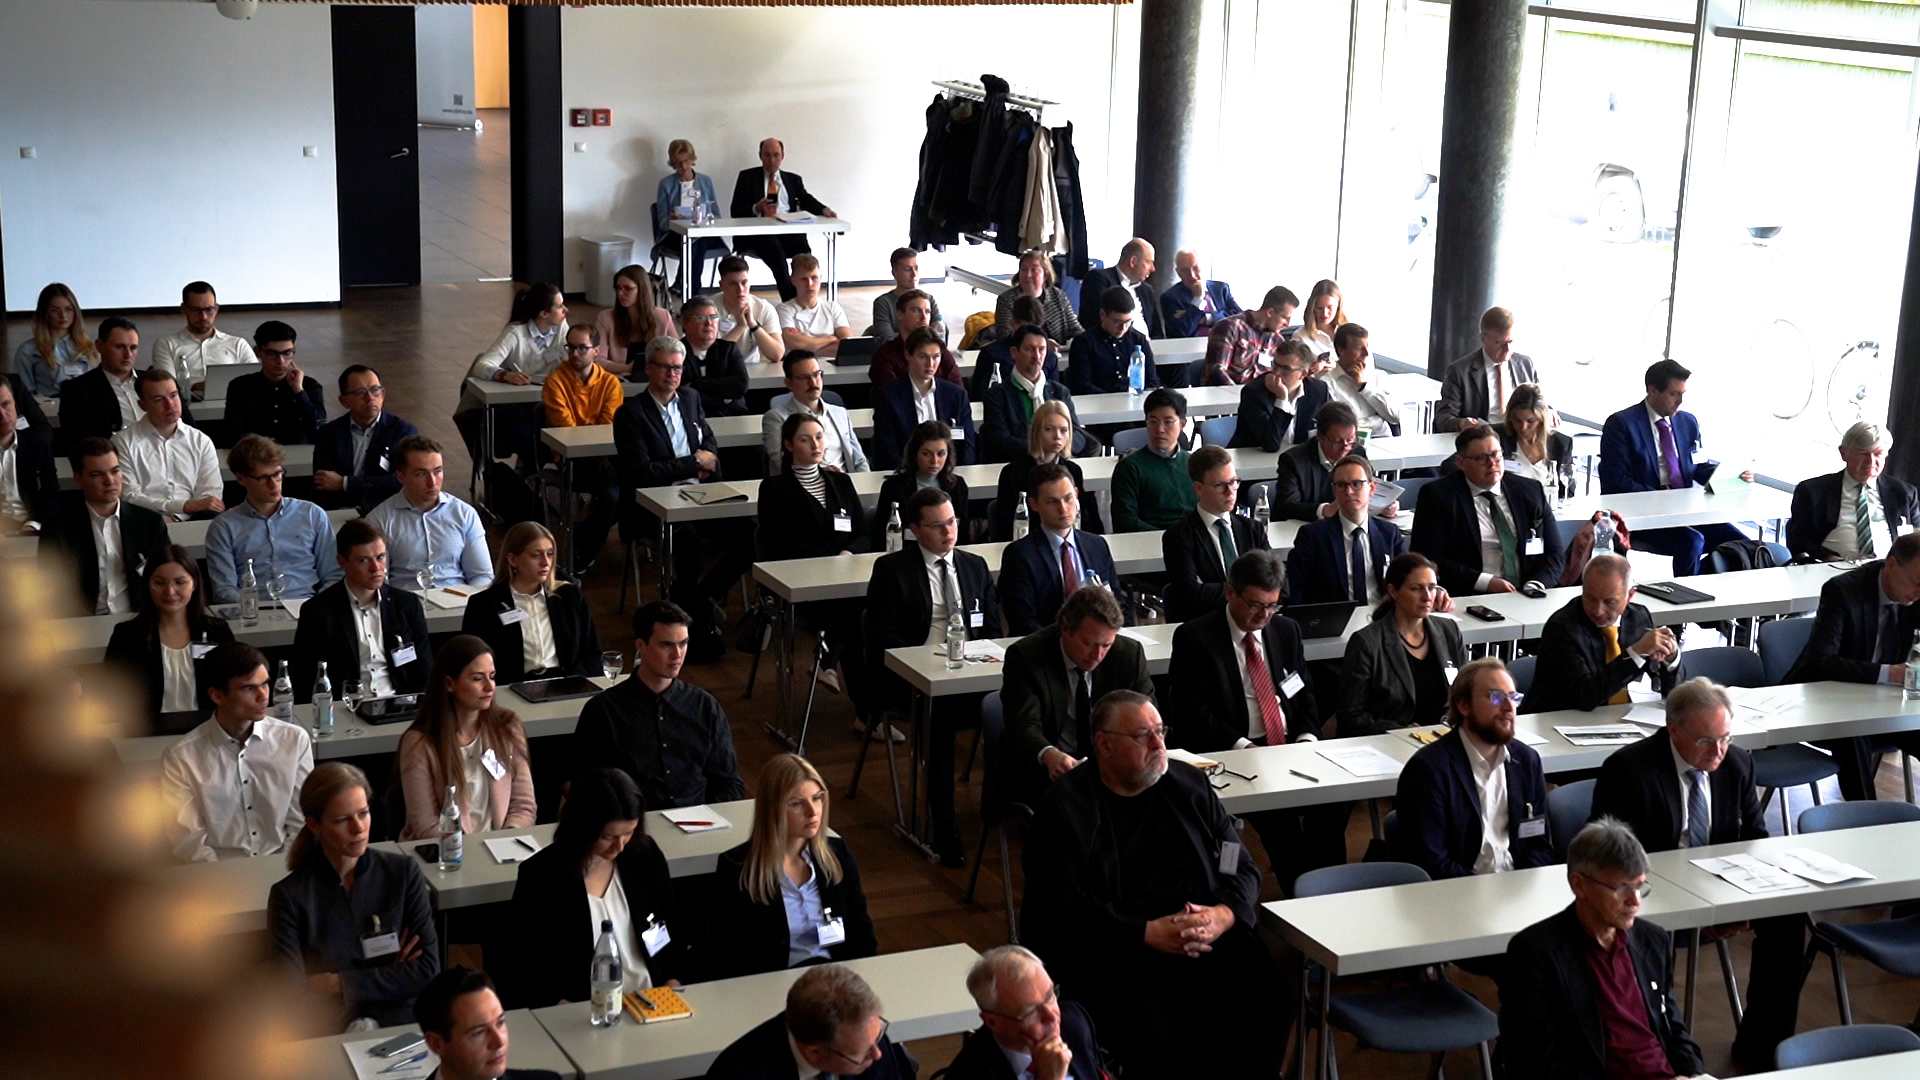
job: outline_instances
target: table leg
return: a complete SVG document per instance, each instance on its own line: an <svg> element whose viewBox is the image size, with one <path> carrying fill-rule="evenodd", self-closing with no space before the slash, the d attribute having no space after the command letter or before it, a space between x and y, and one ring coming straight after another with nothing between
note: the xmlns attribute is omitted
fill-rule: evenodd
<svg viewBox="0 0 1920 1080"><path fill-rule="evenodd" d="M674 558L673 554L675 525L663 520L660 575L660 599L669 601L674 575Z"/></svg>
<svg viewBox="0 0 1920 1080"><path fill-rule="evenodd" d="M575 569L575 532L573 482L573 463L571 459L563 457L561 461L562 485L563 498L560 517L564 527L564 565L568 567L571 574Z"/></svg>
<svg viewBox="0 0 1920 1080"><path fill-rule="evenodd" d="M829 299L837 302L837 233L829 230L825 235L828 258L828 272L827 291Z"/></svg>
<svg viewBox="0 0 1920 1080"><path fill-rule="evenodd" d="M692 296L692 288L691 281L694 240L690 233L682 233L681 296L682 303Z"/></svg>
<svg viewBox="0 0 1920 1080"><path fill-rule="evenodd" d="M896 809L895 832L932 862L935 853L918 832L920 804L920 775L925 755L923 744L932 725L933 698L916 692L909 722L911 728L907 803L902 803L897 777L893 778ZM893 762L891 736L883 730L875 733L887 750L890 770ZM877 715L870 723L879 723Z"/></svg>
<svg viewBox="0 0 1920 1080"><path fill-rule="evenodd" d="M1330 968L1323 967L1322 972L1317 1076L1322 1080L1328 1080L1332 1054L1331 1049L1332 1028L1330 1022L1330 1006L1333 977Z"/></svg>
<svg viewBox="0 0 1920 1080"><path fill-rule="evenodd" d="M490 491L485 490L486 482L484 475L493 460L496 433L494 408L490 405L484 405L483 446L476 462L474 475L470 479L470 495L477 485L490 497ZM488 500L476 501L484 513Z"/></svg>

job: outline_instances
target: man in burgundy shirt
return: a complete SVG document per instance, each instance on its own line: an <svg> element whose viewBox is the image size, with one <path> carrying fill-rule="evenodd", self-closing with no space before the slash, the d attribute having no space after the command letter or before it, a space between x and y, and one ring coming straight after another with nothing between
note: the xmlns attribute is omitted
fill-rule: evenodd
<svg viewBox="0 0 1920 1080"><path fill-rule="evenodd" d="M1668 1080L1698 1076L1704 1069L1699 1049L1687 1032L1669 982L1672 949L1667 931L1636 919L1647 885L1648 859L1631 829L1610 818L1600 818L1584 827L1568 847L1568 879L1576 900L1567 909L1518 933L1508 945L1508 979L1501 989L1501 1042L1509 1075L1534 1080Z"/></svg>
<svg viewBox="0 0 1920 1080"><path fill-rule="evenodd" d="M898 334L877 347L869 366L869 379L875 390L897 379L907 377L909 370L909 358L904 342L914 330L929 326L932 316L932 297L919 289L911 289L899 294L896 300ZM934 377L965 387L954 354L943 345L941 360Z"/></svg>

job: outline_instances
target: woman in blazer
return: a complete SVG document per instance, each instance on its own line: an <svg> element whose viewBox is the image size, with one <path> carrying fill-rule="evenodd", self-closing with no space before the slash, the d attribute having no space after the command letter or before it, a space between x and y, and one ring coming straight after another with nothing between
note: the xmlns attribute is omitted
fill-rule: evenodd
<svg viewBox="0 0 1920 1080"><path fill-rule="evenodd" d="M465 634L456 636L436 652L416 719L399 741L397 764L405 800L406 822L398 839L409 840L435 836L447 791L454 790L465 833L529 826L535 821L535 802L525 730L515 713L495 706L495 671L492 651L482 639Z"/></svg>
<svg viewBox="0 0 1920 1080"><path fill-rule="evenodd" d="M592 769L573 782L551 844L521 865L502 933L503 988L512 1007L541 1007L590 999L590 963L603 921L611 921L624 963L625 991L682 983L689 969L691 927L678 918L671 876L664 855L641 828L645 809L640 789L626 773L617 769Z"/></svg>
<svg viewBox="0 0 1920 1080"><path fill-rule="evenodd" d="M502 540L493 584L468 600L460 632L480 638L492 649L496 680L502 684L568 675L593 676L603 675L600 638L592 615L577 584L555 580L556 543L546 526L530 521L513 525Z"/></svg>
<svg viewBox="0 0 1920 1080"><path fill-rule="evenodd" d="M207 608L197 561L182 546L170 545L144 555L146 565L143 579L150 602L131 618L115 626L105 651L107 664L119 667L139 681L145 693L145 716L153 723L153 734L176 734L198 726L207 707L198 676L199 658L212 647L233 642L234 637L226 621L212 615Z"/></svg>
<svg viewBox="0 0 1920 1080"><path fill-rule="evenodd" d="M1056 462L1064 466L1073 478L1082 515L1081 528L1094 533L1104 533L1096 500L1088 498L1082 468L1071 457L1074 432L1072 415L1063 402L1049 401L1036 406L1029 430L1028 451L1005 465L1000 472L989 522L989 539L998 542L1012 542L1017 507L1027 499L1030 473L1040 464Z"/></svg>
<svg viewBox="0 0 1920 1080"><path fill-rule="evenodd" d="M1424 556L1411 552L1396 556L1384 576L1387 597L1375 612L1372 623L1349 638L1341 673L1342 691L1336 731L1340 737L1371 735L1395 729L1444 722L1453 672L1466 658L1461 632L1453 619L1431 619L1439 593L1434 564Z"/></svg>
<svg viewBox="0 0 1920 1080"><path fill-rule="evenodd" d="M697 151L688 139L673 139L667 147L667 160L673 171L661 179L657 188L653 214L656 237L652 252L654 256L668 255L677 261L684 254L681 238L667 229L668 222L675 218L690 220L695 218L695 206L705 206L716 218L722 213L711 176L697 171ZM726 241L715 236L694 240L692 281L699 287L702 269L709 255L724 255L727 249Z"/></svg>
<svg viewBox="0 0 1920 1080"><path fill-rule="evenodd" d="M847 555L868 550L867 517L850 475L823 467L825 444L823 425L809 413L792 413L781 423L782 469L761 484L757 541L758 559L765 561ZM808 602L801 609L809 622L825 631L829 654L822 667L837 668L850 695L856 702L864 700L861 636L862 598Z"/></svg>
<svg viewBox="0 0 1920 1080"><path fill-rule="evenodd" d="M1515 387L1506 403L1502 422L1494 427L1509 470L1540 482L1547 492L1568 496L1572 494L1573 442L1571 437L1557 430L1557 414L1548 403L1539 384L1528 382Z"/></svg>
<svg viewBox="0 0 1920 1080"><path fill-rule="evenodd" d="M917 425L909 435L899 466L883 482L870 523L872 550L885 551L888 527L894 515L919 488L939 487L948 493L958 522L958 534L962 543L969 541L969 496L967 482L954 472L952 432L948 425L939 421L927 421Z"/></svg>
<svg viewBox="0 0 1920 1080"><path fill-rule="evenodd" d="M843 838L828 836L828 790L818 771L802 757L789 754L776 757L761 771L755 791L754 828L748 841L722 854L716 871L710 977L723 978L872 956L878 948L855 860Z"/></svg>

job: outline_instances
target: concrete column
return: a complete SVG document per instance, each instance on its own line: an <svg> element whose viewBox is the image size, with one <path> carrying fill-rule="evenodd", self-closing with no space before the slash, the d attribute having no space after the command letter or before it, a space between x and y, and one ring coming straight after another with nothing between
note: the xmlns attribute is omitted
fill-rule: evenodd
<svg viewBox="0 0 1920 1080"><path fill-rule="evenodd" d="M512 275L517 283L550 282L564 287L563 206L563 112L560 71L562 13L560 7L515 5L508 9L511 133L510 144Z"/></svg>
<svg viewBox="0 0 1920 1080"><path fill-rule="evenodd" d="M1511 169L1515 120L1523 65L1527 0L1452 0L1440 163L1440 193L1435 234L1434 279L1428 365L1429 375L1439 379L1447 362L1471 350L1478 342L1478 318L1494 302L1501 227Z"/></svg>
<svg viewBox="0 0 1920 1080"><path fill-rule="evenodd" d="M1887 424L1895 436L1886 467L1890 473L1912 484L1920 477L1920 180L1916 180L1915 206L1912 220L1901 302L1897 341L1893 354L1893 366Z"/></svg>
<svg viewBox="0 0 1920 1080"><path fill-rule="evenodd" d="M1152 280L1159 290L1173 281L1173 254L1187 236L1189 196L1196 188L1189 183L1196 141L1193 137L1204 0L1142 0L1140 7L1140 51L1133 226L1134 233L1154 245L1158 262Z"/></svg>

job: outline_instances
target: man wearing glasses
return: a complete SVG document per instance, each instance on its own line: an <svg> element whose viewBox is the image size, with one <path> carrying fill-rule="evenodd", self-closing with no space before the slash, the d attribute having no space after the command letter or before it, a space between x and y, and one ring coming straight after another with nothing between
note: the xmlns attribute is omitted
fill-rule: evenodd
<svg viewBox="0 0 1920 1080"><path fill-rule="evenodd" d="M1516 592L1524 585L1558 581L1566 557L1549 501L1540 482L1517 474L1504 474L1499 438L1492 427L1473 425L1460 430L1455 439L1458 472L1426 484L1419 492L1410 548L1437 563L1439 584L1453 595Z"/></svg>
<svg viewBox="0 0 1920 1080"><path fill-rule="evenodd" d="M347 414L327 423L316 435L314 451L316 502L328 509L355 507L363 514L401 490L392 466L393 448L400 439L419 434L414 424L384 410L384 389L378 372L364 365L355 364L342 371L338 381L338 401Z"/></svg>
<svg viewBox="0 0 1920 1080"><path fill-rule="evenodd" d="M870 467L847 411L838 396L825 391L821 363L809 349L795 348L782 357L784 381L790 393L775 398L762 421L763 447L768 457L770 474L779 472L782 451L780 433L787 417L803 411L820 422L825 442L825 454L821 463L823 467L847 473L868 472Z"/></svg>
<svg viewBox="0 0 1920 1080"><path fill-rule="evenodd" d="M1357 441L1357 418L1349 407L1337 401L1328 401L1316 411L1314 418L1315 436L1285 451L1278 461L1272 512L1273 518L1310 522L1334 516L1337 511L1331 483L1333 465L1349 455L1366 456L1365 446ZM1397 503L1389 504L1383 514L1386 518L1397 516ZM1296 354L1294 362L1303 362Z"/></svg>
<svg viewBox="0 0 1920 1080"><path fill-rule="evenodd" d="M1752 755L1731 743L1731 701L1725 689L1703 677L1682 682L1666 697L1666 728L1612 754L1602 765L1593 794L1592 816L1614 818L1631 828L1651 852L1759 839L1769 835L1755 784ZM1771 1064L1775 1045L1794 1031L1802 981L1805 918L1797 915L1755 919L1750 995L1733 1047L1734 1059L1750 1070ZM1741 923L1706 930L1706 940L1720 941L1746 927Z"/></svg>
<svg viewBox="0 0 1920 1080"><path fill-rule="evenodd" d="M686 364L683 385L699 394L706 415L746 415L746 390L750 378L738 343L719 336L719 311L712 298L697 295L684 303L680 314L685 336L681 339ZM645 380L645 373L636 373L638 378Z"/></svg>
<svg viewBox="0 0 1920 1080"><path fill-rule="evenodd" d="M1262 871L1242 847L1237 827L1199 769L1167 759L1166 727L1151 700L1135 691L1112 691L1093 710L1093 767L1074 768L1055 782L1030 829L1025 854L1026 887L1023 932L1032 948L1105 1026L1105 1037L1129 1076L1172 1077L1197 1075L1195 1032L1225 1033L1205 1042L1203 1074L1224 1077L1269 1077L1277 1074L1290 1027L1294 981L1283 976L1254 932Z"/></svg>
<svg viewBox="0 0 1920 1080"><path fill-rule="evenodd" d="M1676 684L1679 660L1678 638L1670 628L1654 626L1647 608L1631 601L1635 593L1630 562L1621 555L1604 553L1593 557L1582 574L1582 593L1548 618L1538 650L1538 666L1526 710L1530 713L1571 709L1591 710L1607 704L1627 704L1629 687L1648 676L1653 689L1664 695Z"/></svg>
<svg viewBox="0 0 1920 1080"><path fill-rule="evenodd" d="M304 374L295 361L296 332L289 324L271 319L256 329L254 350L261 363L261 370L235 378L228 388L227 420L236 433L264 435L283 446L308 444L327 419L320 381Z"/></svg>
<svg viewBox="0 0 1920 1080"><path fill-rule="evenodd" d="M1258 448L1269 453L1279 453L1307 440L1312 433L1318 409L1329 401L1330 391L1327 382L1305 375L1312 360L1312 347L1303 340L1296 347L1292 344L1280 344L1272 367L1244 384L1241 393L1234 436L1228 441L1231 448Z"/></svg>
<svg viewBox="0 0 1920 1080"><path fill-rule="evenodd" d="M721 1052L705 1075L711 1080L777 1080L783 1078L863 1077L867 1080L914 1080L920 1064L906 1048L889 1040L879 998L858 974L841 965L831 964L806 969L788 990L785 1011L751 1030Z"/></svg>
<svg viewBox="0 0 1920 1080"><path fill-rule="evenodd" d="M1197 504L1162 534L1163 559L1167 574L1166 617L1169 622L1184 622L1220 608L1224 602L1229 568L1246 552L1270 549L1269 537L1250 516L1235 513L1239 482L1230 453L1219 446L1205 446L1194 452L1186 463Z"/></svg>
<svg viewBox="0 0 1920 1080"><path fill-rule="evenodd" d="M596 327L586 324L570 326L565 340L566 362L545 381L542 394L546 428L610 425L624 400L622 380L596 362L600 353ZM603 457L561 462L561 468L573 468L572 491L591 495L590 515L574 526L571 548L574 575L581 576L591 571L620 509L618 483L611 461Z"/></svg>
<svg viewBox="0 0 1920 1080"><path fill-rule="evenodd" d="M1564 910L1519 932L1508 945L1508 981L1502 989L1501 1042L1509 1076L1598 1080L1613 1076L1694 1077L1703 1072L1702 1054L1686 1029L1671 983L1671 936L1660 927L1637 919L1642 900L1650 891L1647 855L1630 827L1608 817L1586 825L1568 846L1568 878L1575 900Z"/></svg>
<svg viewBox="0 0 1920 1080"><path fill-rule="evenodd" d="M150 351L150 366L174 375L197 398L201 396L207 369L212 366L252 364L256 362L253 348L245 339L220 331L215 327L219 306L213 286L205 281L194 281L183 288L181 310L186 320L185 329L155 340Z"/></svg>
<svg viewBox="0 0 1920 1080"><path fill-rule="evenodd" d="M275 575L283 579L284 591L278 599L305 599L344 576L335 558L335 539L326 513L314 503L282 495L286 460L282 448L270 439L252 433L242 438L228 454L228 466L247 495L244 502L219 514L208 529L206 562L214 603L236 603L240 597L240 581L250 560L261 592L268 595Z"/></svg>
<svg viewBox="0 0 1920 1080"><path fill-rule="evenodd" d="M969 1034L946 1074L949 1080L1072 1080L1100 1080L1104 1075L1092 1018L1080 1003L1061 997L1061 991L1035 953L1017 945L1006 945L985 951L969 972L966 985L979 1008L983 1026Z"/></svg>

